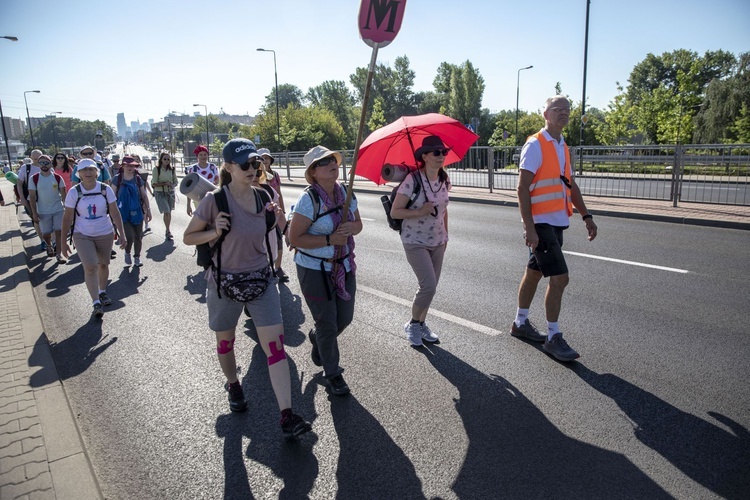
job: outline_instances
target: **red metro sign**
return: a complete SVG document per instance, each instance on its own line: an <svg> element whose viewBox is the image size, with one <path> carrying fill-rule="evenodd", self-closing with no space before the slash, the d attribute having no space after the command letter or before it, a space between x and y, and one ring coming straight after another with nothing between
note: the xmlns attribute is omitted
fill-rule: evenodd
<svg viewBox="0 0 750 500"><path fill-rule="evenodd" d="M393 41L400 30L405 8L406 0L362 0L360 7L359 18L359 30L361 38L368 46L373 47L377 44L378 47L384 47Z"/></svg>

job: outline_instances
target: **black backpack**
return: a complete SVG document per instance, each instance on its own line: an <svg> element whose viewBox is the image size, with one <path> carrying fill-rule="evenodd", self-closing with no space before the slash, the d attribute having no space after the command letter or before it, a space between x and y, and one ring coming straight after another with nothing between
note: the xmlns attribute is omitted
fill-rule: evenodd
<svg viewBox="0 0 750 500"><path fill-rule="evenodd" d="M29 191L28 187L29 183L31 180L30 176L31 164L24 164L24 167L26 167L26 173L25 180L22 187L22 193L24 200L28 200L29 198Z"/></svg>
<svg viewBox="0 0 750 500"><path fill-rule="evenodd" d="M202 244L196 245L197 259L197 265L201 266L205 270L213 265L213 256L216 252L217 258L217 274L219 274L221 269L221 246L224 239L232 227L229 229L223 230L221 235L215 244L212 246L207 242ZM266 240L267 250L269 254L269 261L273 270L273 261L271 255L270 244L268 238L268 234L274 227L276 223L276 218L275 213L265 210L266 204L272 201L268 193L261 189L253 188L256 195L256 207L259 213L264 210L266 218ZM219 212L230 213L228 203L227 195L223 188L218 188L213 192L215 201Z"/></svg>
<svg viewBox="0 0 750 500"><path fill-rule="evenodd" d="M389 227L395 231L401 232L403 219L394 219L391 215L391 209L398 191L401 185L406 179L404 179L398 186L393 188L391 195L383 195L381 199L386 215ZM412 194L409 198L405 206L407 209L411 207L422 190L421 181L421 176L418 175L418 170L409 174L414 182L414 186Z"/></svg>

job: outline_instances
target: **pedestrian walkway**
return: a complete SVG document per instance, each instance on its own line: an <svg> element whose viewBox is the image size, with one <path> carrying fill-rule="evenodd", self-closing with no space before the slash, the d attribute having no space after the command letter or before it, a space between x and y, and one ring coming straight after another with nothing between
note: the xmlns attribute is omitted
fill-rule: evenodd
<svg viewBox="0 0 750 500"><path fill-rule="evenodd" d="M35 300L29 274L22 235L13 204L0 208L0 499L37 498L83 500L103 498L87 456L61 381L58 376ZM683 203L674 208L670 202L616 198L586 197L589 211L598 216L622 217L679 223L750 230L750 207ZM454 187L451 196L452 201L494 204L517 207L515 191L496 191L490 194L487 189ZM389 194L392 187L357 182L354 191ZM0 179L0 187L7 203L12 201L12 186L4 179ZM285 180L285 186L306 187L306 182ZM36 381L40 374L48 374L44 380ZM35 386L31 387L31 377L34 373Z"/></svg>
<svg viewBox="0 0 750 500"><path fill-rule="evenodd" d="M0 499L45 499L78 500L103 498L87 456L63 387L58 375L37 307L27 265L22 236L14 205L0 207ZM10 185L3 179L0 184L6 203L13 200ZM34 387L30 384L34 374Z"/></svg>

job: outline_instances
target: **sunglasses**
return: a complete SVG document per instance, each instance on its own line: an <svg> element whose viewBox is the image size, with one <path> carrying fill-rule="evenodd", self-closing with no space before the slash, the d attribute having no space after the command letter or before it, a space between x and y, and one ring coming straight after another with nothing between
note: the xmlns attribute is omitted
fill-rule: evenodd
<svg viewBox="0 0 750 500"><path fill-rule="evenodd" d="M316 168L319 167L324 167L329 165L332 163L337 163L336 158L332 156L323 159L317 162L314 167Z"/></svg>
<svg viewBox="0 0 750 500"><path fill-rule="evenodd" d="M94 154L94 152L83 152L79 154L81 154L81 156L93 156Z"/></svg>
<svg viewBox="0 0 750 500"><path fill-rule="evenodd" d="M39 164L41 166L50 166L51 164L51 162L47 161L40 161Z"/></svg>
<svg viewBox="0 0 750 500"><path fill-rule="evenodd" d="M60 156L53 158L56 160L64 160L67 158Z"/></svg>
<svg viewBox="0 0 750 500"><path fill-rule="evenodd" d="M171 161L171 158L169 157L165 157L167 156L163 157L160 159L163 161Z"/></svg>
<svg viewBox="0 0 750 500"><path fill-rule="evenodd" d="M442 156L447 156L447 155L450 150L448 149L444 149L440 150L435 150L431 152L433 156L437 157Z"/></svg>
<svg viewBox="0 0 750 500"><path fill-rule="evenodd" d="M252 159L242 164L234 163L236 164L240 167L242 171L248 171L251 167L255 169L259 169L261 164L260 163L257 159Z"/></svg>

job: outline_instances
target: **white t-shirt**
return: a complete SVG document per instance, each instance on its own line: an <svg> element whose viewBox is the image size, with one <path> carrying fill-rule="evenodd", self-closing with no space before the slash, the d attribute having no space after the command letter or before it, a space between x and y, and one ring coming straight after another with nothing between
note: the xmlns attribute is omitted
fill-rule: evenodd
<svg viewBox="0 0 750 500"><path fill-rule="evenodd" d="M195 172L209 181L217 185L219 176L218 171L216 165L212 163L208 163L206 168L201 168L199 164L195 164L190 168L190 172Z"/></svg>
<svg viewBox="0 0 750 500"><path fill-rule="evenodd" d="M36 173L41 172L41 168L32 164L29 164L30 168L27 178L27 164L22 165L17 173L18 179L17 184L18 182L19 186L22 180L26 185L28 189L28 186L30 177ZM19 192L21 192L21 188L19 187Z"/></svg>
<svg viewBox="0 0 750 500"><path fill-rule="evenodd" d="M401 239L403 244L415 244L433 247L445 244L448 240L448 233L445 226L445 215L449 201L449 193L450 185L449 181L443 183L436 179L432 184L421 170L417 172L421 178L423 188L409 209L420 209L425 203L425 195L428 201L435 203L437 209L437 215L433 217L432 213L422 217L416 218L403 219L402 224ZM414 178L410 173L399 187L397 193L410 197L414 191Z"/></svg>
<svg viewBox="0 0 750 500"><path fill-rule="evenodd" d="M57 177L52 173L46 176L40 173L37 184L34 181L35 176L32 176L29 182L29 191L36 191L37 201L37 213L45 215L48 214L55 214L64 210L62 202L62 193L65 188L65 184L61 177Z"/></svg>
<svg viewBox="0 0 750 500"><path fill-rule="evenodd" d="M542 163L542 155L541 146L535 136L531 137L523 146L520 157L520 168L536 174ZM535 224L546 223L554 226L565 227L569 226L569 218L566 209L532 216ZM560 167L560 175L565 175L565 150L568 148L562 136L559 142L550 136L546 130L542 129L542 136L548 141L552 142L556 150ZM574 173L571 164L571 182Z"/></svg>
<svg viewBox="0 0 750 500"><path fill-rule="evenodd" d="M78 188L74 187L68 191L65 201L65 208L75 208L75 225L74 232L92 237L108 235L114 233L113 229L112 222L107 212L107 207L110 203L114 203L116 199L114 192L109 186L105 185L106 199L102 194L102 185L99 181L92 190L87 190L80 184L82 196L78 202Z"/></svg>

